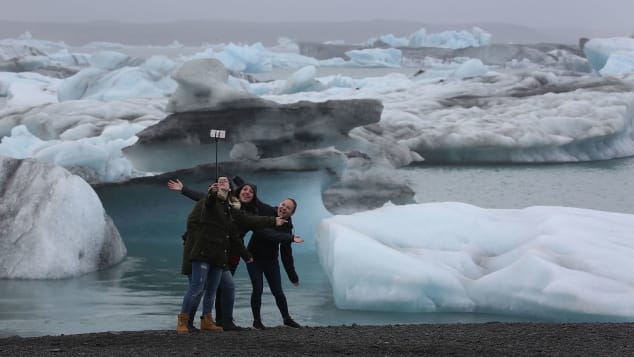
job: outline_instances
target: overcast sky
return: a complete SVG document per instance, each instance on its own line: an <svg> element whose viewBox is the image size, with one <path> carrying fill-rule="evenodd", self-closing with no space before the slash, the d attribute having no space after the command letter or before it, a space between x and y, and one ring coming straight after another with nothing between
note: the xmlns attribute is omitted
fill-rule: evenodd
<svg viewBox="0 0 634 357"><path fill-rule="evenodd" d="M634 31L634 0L313 0L128 0L2 0L3 4L0 11L0 20L68 22L102 20L116 20L126 22L164 22L182 20L197 20L220 19L269 22L294 21L334 21L383 19L388 20L411 20L434 24L501 22L528 26L534 28L571 27L606 31L630 36Z"/></svg>

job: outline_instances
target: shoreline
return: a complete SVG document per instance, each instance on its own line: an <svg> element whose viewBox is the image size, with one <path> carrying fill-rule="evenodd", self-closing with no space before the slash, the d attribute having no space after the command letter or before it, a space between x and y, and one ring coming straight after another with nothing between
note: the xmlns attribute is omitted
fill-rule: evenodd
<svg viewBox="0 0 634 357"><path fill-rule="evenodd" d="M10 356L56 354L67 356L142 355L164 356L177 354L182 355L238 355L242 356L317 355L395 355L488 355L585 355L589 356L634 355L634 323L511 323L491 322L478 324L424 324L373 326L350 325L319 327L304 327L297 329L285 327L275 327L259 330L234 331L221 333L203 332L180 336L173 330L161 330L106 332L71 335L31 337L0 337L0 356Z"/></svg>

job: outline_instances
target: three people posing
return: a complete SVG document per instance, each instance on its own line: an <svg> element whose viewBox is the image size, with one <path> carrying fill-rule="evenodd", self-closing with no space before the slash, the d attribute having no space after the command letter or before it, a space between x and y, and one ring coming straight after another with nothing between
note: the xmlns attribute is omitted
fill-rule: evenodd
<svg viewBox="0 0 634 357"><path fill-rule="evenodd" d="M275 217L246 216L240 210L240 204L238 200L230 195L231 190L228 177L220 176L210 187L207 195L196 204L190 215L192 219L199 216L197 225L188 225L185 240L186 254L191 265L191 271L189 288L183 298L181 312L178 316L177 332L184 335L190 331L189 324L190 315L203 296L203 318L201 322L201 330L222 331L223 328L216 326L211 318L211 305L218 287L224 278L226 290L221 296L222 304L225 309L224 316L228 316L233 311L233 282L230 274L223 274L227 270L228 252L231 247L240 250L240 256L248 262L252 261L252 257L236 234L236 226L252 228L271 227L285 223L283 219Z"/></svg>
<svg viewBox="0 0 634 357"><path fill-rule="evenodd" d="M214 278L219 273L210 271L204 284L203 313L200 329L214 331L220 330L211 317L211 302L216 294L216 320L226 330L237 330L242 329L233 323L233 309L234 287L232 278L241 257L246 261L253 288L251 299L251 306L254 317L253 327L264 329L260 316L261 297L263 288L263 276L267 279L277 305L287 326L300 327L289 315L286 298L282 290L279 265L277 260L278 252L282 251L282 260L290 280L295 285L300 284L293 265L291 242L302 243L302 239L292 233L292 225L290 218L296 210L296 202L291 199L284 199L278 208L274 208L260 201L257 197L257 188L254 184L242 183L237 192L237 199L227 195L226 202L233 202L233 207L228 209L229 215L234 219L227 227L229 247L222 252L226 258L220 278L220 284ZM210 187L209 195L187 189L179 180L168 182L168 187L181 193L194 200L198 200L188 218L182 272L190 278L190 288L185 296L179 322L180 333L186 333L180 322L186 312L188 316L188 331L195 330L192 321L198 305L195 295L192 291L200 290L200 272L194 273L201 258L200 254L191 254L198 249L195 242L199 235L212 234L211 230L219 226L210 223L216 216L207 218L205 224L201 214L210 204L210 198L219 197L213 192L225 192L224 188L219 191L216 187L223 187L226 183L230 192L229 180L225 177L220 177L218 182ZM243 236L252 229L254 233L249 244L251 251L244 249ZM272 225L270 219L276 219L276 225ZM192 236L191 231L202 232ZM220 261L217 253L214 262ZM231 212L239 207L241 212ZM217 295L215 287L220 287ZM201 229L203 223L207 229ZM192 302L186 305L186 300ZM211 255L207 249L206 254ZM199 214L201 219L197 221Z"/></svg>

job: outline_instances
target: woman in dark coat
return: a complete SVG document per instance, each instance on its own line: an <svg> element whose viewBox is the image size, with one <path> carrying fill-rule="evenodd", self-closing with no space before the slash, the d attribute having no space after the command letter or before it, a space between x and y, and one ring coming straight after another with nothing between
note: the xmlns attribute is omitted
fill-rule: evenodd
<svg viewBox="0 0 634 357"><path fill-rule="evenodd" d="M301 326L292 319L289 313L286 297L282 289L281 274L277 255L281 252L281 259L289 279L295 286L299 285L299 279L295 270L291 247L291 243L302 243L303 239L293 234L293 226L291 220L297 206L295 200L288 198L283 200L277 208L271 213L288 221L279 227L255 230L253 235L248 245L248 250L253 256L253 262L247 265L247 268L252 285L251 306L254 320L253 327L260 329L265 329L260 316L261 298L263 291L263 278L265 278L274 297L278 308L282 316L284 324L288 326L297 328Z"/></svg>
<svg viewBox="0 0 634 357"><path fill-rule="evenodd" d="M197 215L196 210L200 211L199 221L197 226L192 225L192 231L188 230L186 240L186 245L189 249L183 254L188 254L191 265L191 273L190 286L184 297L181 312L178 317L177 333L182 334L188 333L189 315L193 307L197 306L202 296L206 292L203 302L203 320L201 324L201 329L222 332L222 328L216 326L211 319L211 302L219 285L228 261L228 252L231 247L240 251L240 255L247 261L251 261L251 256L236 235L234 223L249 228L270 227L282 224L284 220L274 217L259 217L247 216L241 213L239 200L231 200L229 178L222 176L210 188L208 195L195 206L190 217L194 220ZM228 305L232 311L233 299L228 297L222 301ZM230 274L228 278L232 280Z"/></svg>

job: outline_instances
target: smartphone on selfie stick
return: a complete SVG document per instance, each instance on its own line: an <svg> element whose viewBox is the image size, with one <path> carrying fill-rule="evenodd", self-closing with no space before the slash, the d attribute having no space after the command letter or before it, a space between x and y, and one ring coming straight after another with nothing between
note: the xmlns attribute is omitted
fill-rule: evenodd
<svg viewBox="0 0 634 357"><path fill-rule="evenodd" d="M224 139L225 139L226 135L226 131L224 130L211 129L210 132L210 137L214 139L215 141L215 177L217 180L218 176L218 144L219 140Z"/></svg>

